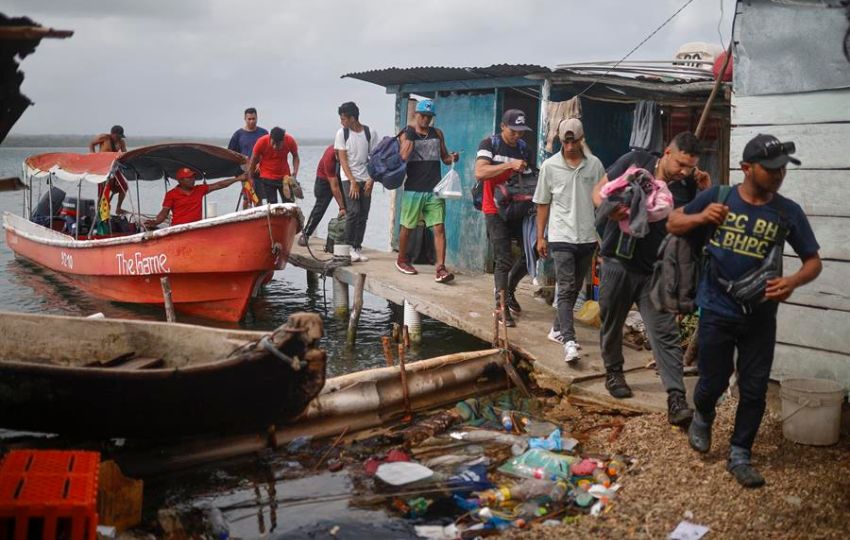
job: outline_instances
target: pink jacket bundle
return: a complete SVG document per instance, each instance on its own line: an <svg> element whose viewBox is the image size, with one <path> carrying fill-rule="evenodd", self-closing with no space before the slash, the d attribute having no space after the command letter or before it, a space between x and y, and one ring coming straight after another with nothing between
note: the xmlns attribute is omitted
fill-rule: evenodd
<svg viewBox="0 0 850 540"><path fill-rule="evenodd" d="M604 201L611 198L618 199L630 185L634 190L641 190L643 194L641 204L645 204L647 220L649 222L656 222L667 218L674 208L673 196L665 182L654 178L650 172L632 165L619 177L610 181L602 187L600 194ZM632 234L630 223L632 217L629 209L629 215L618 222L621 231L627 234Z"/></svg>

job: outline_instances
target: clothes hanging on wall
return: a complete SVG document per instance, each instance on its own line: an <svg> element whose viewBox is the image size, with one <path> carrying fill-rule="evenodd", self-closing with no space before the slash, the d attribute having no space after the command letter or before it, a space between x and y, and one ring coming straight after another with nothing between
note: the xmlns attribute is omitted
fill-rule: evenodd
<svg viewBox="0 0 850 540"><path fill-rule="evenodd" d="M633 124L629 145L632 150L641 149L653 153L661 153L663 150L663 143L662 124L660 116L660 110L656 102L652 101L641 101L637 103L634 111Z"/></svg>
<svg viewBox="0 0 850 540"><path fill-rule="evenodd" d="M554 149L553 145L558 136L558 127L561 121L571 118L576 118L580 119L582 115L581 103L579 97L575 97L568 100L559 102L554 102L550 101L547 106L547 124L546 143L545 147L546 151L552 153Z"/></svg>

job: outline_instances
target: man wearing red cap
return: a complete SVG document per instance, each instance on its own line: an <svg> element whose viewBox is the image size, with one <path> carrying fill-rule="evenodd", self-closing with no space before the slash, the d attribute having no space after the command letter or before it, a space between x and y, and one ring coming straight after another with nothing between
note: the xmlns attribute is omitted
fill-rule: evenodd
<svg viewBox="0 0 850 540"><path fill-rule="evenodd" d="M210 192L225 188L236 182L244 179L244 174L237 177L221 180L213 183L194 186L198 177L197 173L188 167L180 167L174 175L179 185L165 193L162 208L155 218L144 223L146 227L153 228L163 222L171 211L172 215L171 226L198 221L202 219L202 207L204 196Z"/></svg>

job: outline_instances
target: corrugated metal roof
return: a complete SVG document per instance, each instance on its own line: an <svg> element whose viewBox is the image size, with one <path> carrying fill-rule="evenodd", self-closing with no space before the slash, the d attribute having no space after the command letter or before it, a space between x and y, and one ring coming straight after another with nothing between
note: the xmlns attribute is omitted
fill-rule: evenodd
<svg viewBox="0 0 850 540"><path fill-rule="evenodd" d="M352 78L383 86L418 83L513 77L522 77L532 74L549 73L550 69L544 66L528 64L499 64L486 67L462 67L432 66L405 68L394 67L346 74L341 78Z"/></svg>
<svg viewBox="0 0 850 540"><path fill-rule="evenodd" d="M666 60L668 61L639 61L613 62L593 62L559 65L552 73L559 75L567 75L622 78L661 83L678 84L714 80L711 69L712 62L690 61L686 64L680 61ZM705 67L696 67L700 63Z"/></svg>

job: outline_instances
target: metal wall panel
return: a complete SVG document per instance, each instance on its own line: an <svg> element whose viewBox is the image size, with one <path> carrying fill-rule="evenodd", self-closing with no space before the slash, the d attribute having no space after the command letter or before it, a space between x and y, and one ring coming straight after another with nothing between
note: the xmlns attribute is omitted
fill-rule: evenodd
<svg viewBox="0 0 850 540"><path fill-rule="evenodd" d="M463 186L463 198L458 200L448 200L446 206L447 254L447 264L451 267L479 272L483 272L489 249L483 216L483 214L472 206L471 190L475 182L474 167L478 145L483 138L493 133L497 122L494 114L496 94L492 93L440 95L436 101L437 117L435 125L444 132L448 150L460 152L460 160L455 167L461 177ZM444 174L449 170L444 164L443 169Z"/></svg>

